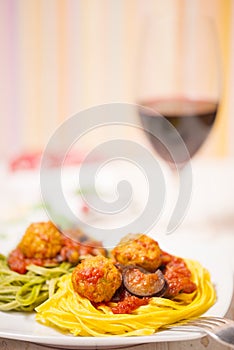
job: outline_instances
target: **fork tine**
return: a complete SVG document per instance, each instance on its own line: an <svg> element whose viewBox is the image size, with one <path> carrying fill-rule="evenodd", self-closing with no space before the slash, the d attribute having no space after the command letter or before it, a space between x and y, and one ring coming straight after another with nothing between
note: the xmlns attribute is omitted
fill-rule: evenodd
<svg viewBox="0 0 234 350"><path fill-rule="evenodd" d="M209 317L202 317L204 316L200 317L200 319L211 320L224 324L230 323L230 319L228 322L225 318L213 316Z"/></svg>
<svg viewBox="0 0 234 350"><path fill-rule="evenodd" d="M224 318L218 317L205 317L203 316L196 319L192 319L185 323L185 325L195 326L204 327L211 329L215 327L231 323Z"/></svg>
<svg viewBox="0 0 234 350"><path fill-rule="evenodd" d="M201 320L201 321L198 319L197 319L193 321L192 320L184 324L186 327L186 325L191 326L206 328L211 329L213 328L215 324L214 323Z"/></svg>
<svg viewBox="0 0 234 350"><path fill-rule="evenodd" d="M230 320L220 317L212 316L204 317L206 316L202 316L200 317L195 319L191 319L187 321L182 321L175 324L174 327L178 327L177 328L181 326L184 327L184 326L189 327L200 327L205 328L208 330L212 330L217 327L226 325L230 324Z"/></svg>

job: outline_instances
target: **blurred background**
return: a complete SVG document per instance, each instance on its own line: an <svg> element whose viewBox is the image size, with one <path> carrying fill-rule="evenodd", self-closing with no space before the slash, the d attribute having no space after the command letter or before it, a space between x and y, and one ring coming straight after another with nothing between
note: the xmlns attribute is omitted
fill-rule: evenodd
<svg viewBox="0 0 234 350"><path fill-rule="evenodd" d="M137 103L136 89L139 85L137 65L139 61L139 42L145 24L152 19L157 20L167 16L174 16L191 29L190 16L203 15L211 17L216 25L221 53L223 80L222 100L214 127L203 147L198 151L193 159L193 194L191 204L179 232L185 233L192 232L194 237L206 239L209 246L211 241L224 247L223 252L230 252L234 269L233 243L234 213L233 180L234 176L234 117L234 17L234 0L30 0L0 0L0 180L0 220L2 224L0 239L6 250L18 241L15 232L21 233L27 223L39 220L45 215L41 200L38 173L23 170L39 169L41 153L57 127L70 117L89 107L111 102ZM71 182L69 177L68 185L71 196L79 213L90 218L89 208L83 202L77 192L76 181ZM89 149L109 137L110 129L104 129L87 137L80 146ZM138 138L142 136L131 128L124 128L120 131L116 127L112 130L113 136L134 140L139 144L146 141ZM125 177L129 170L112 167L101 180L104 186L109 185L108 181L119 174ZM144 193L142 182L136 186L138 199L141 205ZM71 175L77 175L71 166ZM80 122L87 123L84 117ZM134 181L136 172L132 171ZM165 232L158 229L154 232ZM9 233L11 238L8 243Z"/></svg>
<svg viewBox="0 0 234 350"><path fill-rule="evenodd" d="M151 16L175 15L182 20L190 13L208 15L214 19L217 27L221 51L224 76L223 100L216 123L208 141L198 154L203 157L226 157L234 154L234 141L232 136L234 132L233 108L234 90L234 1L229 0L81 0L0 0L0 75L1 79L0 100L0 154L2 158L14 157L25 152L37 152L44 148L54 130L65 120L81 110L94 105L110 102L135 102L136 66L138 54L138 39L144 21Z"/></svg>

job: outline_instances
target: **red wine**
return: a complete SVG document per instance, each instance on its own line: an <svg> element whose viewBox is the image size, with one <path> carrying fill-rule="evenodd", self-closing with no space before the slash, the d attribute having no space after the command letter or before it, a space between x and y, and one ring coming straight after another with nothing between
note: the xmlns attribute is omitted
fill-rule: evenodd
<svg viewBox="0 0 234 350"><path fill-rule="evenodd" d="M145 130L154 148L162 158L168 162L182 165L188 161L197 151L205 141L214 123L218 107L218 103L213 101L193 100L181 98L175 99L165 99L146 102L140 105L144 107L139 107L139 113Z"/></svg>

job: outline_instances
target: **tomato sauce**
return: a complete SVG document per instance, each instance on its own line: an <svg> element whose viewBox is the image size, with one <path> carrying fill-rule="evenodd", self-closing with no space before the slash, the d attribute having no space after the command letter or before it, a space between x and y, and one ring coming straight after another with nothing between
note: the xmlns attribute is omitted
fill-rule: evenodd
<svg viewBox="0 0 234 350"><path fill-rule="evenodd" d="M164 276L168 284L168 289L164 297L174 297L182 292L187 293L191 293L196 290L197 286L191 279L191 273L187 266L185 261L181 258L171 255L167 253L163 252L162 256L162 260L165 267L163 271Z"/></svg>
<svg viewBox="0 0 234 350"><path fill-rule="evenodd" d="M27 268L30 264L34 264L40 266L54 266L64 261L67 261L73 264L77 264L81 256L88 255L94 255L105 254L105 250L100 242L92 241L87 241L83 243L75 241L63 235L62 247L58 255L51 259L47 258L42 259L40 258L27 258L23 253L19 247L13 250L9 255L8 260L8 264L10 269L21 274L25 274L27 272Z"/></svg>
<svg viewBox="0 0 234 350"><path fill-rule="evenodd" d="M17 248L11 252L8 259L8 264L11 270L12 270L21 274L25 274L27 272L27 268L30 264L34 264L40 266L58 265L57 264L59 263L54 259L47 259L31 258L27 258L23 255L22 251L18 248Z"/></svg>
<svg viewBox="0 0 234 350"><path fill-rule="evenodd" d="M123 294L122 300L118 302L116 306L110 308L114 314L128 314L130 313L139 307L143 305L147 305L149 302L150 298L148 297L139 298L136 296L132 295L125 290Z"/></svg>
<svg viewBox="0 0 234 350"><path fill-rule="evenodd" d="M76 278L78 281L81 280L87 280L88 283L92 284L96 284L99 280L101 278L104 276L104 271L95 267L91 267L87 268L77 272L76 274Z"/></svg>

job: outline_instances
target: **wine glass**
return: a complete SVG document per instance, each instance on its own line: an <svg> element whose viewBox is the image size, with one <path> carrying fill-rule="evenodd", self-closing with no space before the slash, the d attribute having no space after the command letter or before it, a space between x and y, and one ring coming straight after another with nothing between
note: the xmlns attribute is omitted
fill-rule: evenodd
<svg viewBox="0 0 234 350"><path fill-rule="evenodd" d="M137 102L139 106L138 111L144 130L157 154L169 165L172 170L177 169L180 179L191 159L197 153L208 137L215 121L220 100L221 88L220 59L217 36L213 21L209 18L191 14L184 18L172 17L153 19L148 21L144 31L141 43L141 50L138 80ZM185 211L189 201L183 203L184 208L177 208ZM185 178L181 186L186 184Z"/></svg>
<svg viewBox="0 0 234 350"><path fill-rule="evenodd" d="M211 19L200 17L195 17L190 20L186 19L168 18L149 23L146 29L142 46L142 58L140 70L140 77L138 95L138 104L151 110L140 109L140 115L143 125L154 133L155 129L160 130L162 138L166 140L170 150L166 150L158 139L151 134L149 136L153 146L160 156L171 165L173 161L169 151L173 151L174 163L182 168L190 158L194 156L207 138L216 118L219 104L221 87L220 78L220 62L217 38L214 25ZM175 132L178 132L186 146L188 152L182 152L181 146L173 133L168 131L168 125L163 118L154 118L161 115L175 128Z"/></svg>

